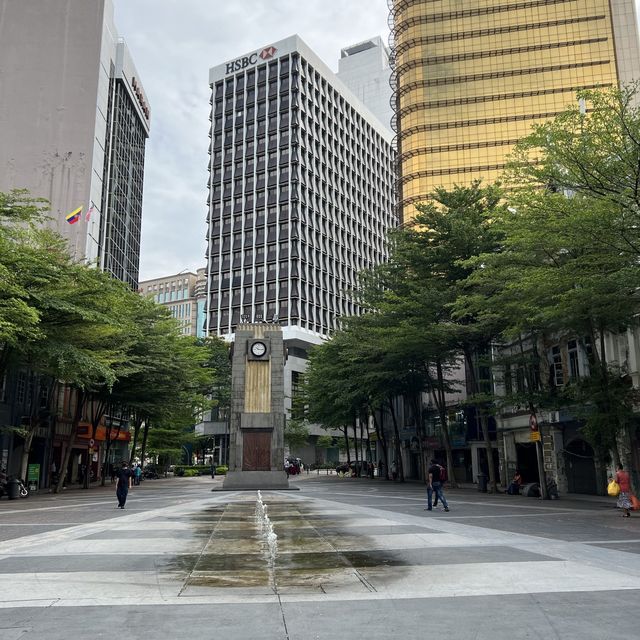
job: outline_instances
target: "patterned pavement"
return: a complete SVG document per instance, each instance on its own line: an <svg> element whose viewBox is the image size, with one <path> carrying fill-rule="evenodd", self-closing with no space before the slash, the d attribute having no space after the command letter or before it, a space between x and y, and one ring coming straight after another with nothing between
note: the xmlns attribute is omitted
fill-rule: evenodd
<svg viewBox="0 0 640 640"><path fill-rule="evenodd" d="M632 552L640 539L640 518L631 518L619 540L569 540L495 528L508 518L535 518L561 524L564 513L577 518L583 511L527 504L517 513L519 503L511 503L508 512L477 513L477 500L452 499L452 512L425 513L420 495L378 494L339 484L326 491L326 485L309 483L299 492L265 492L261 496L277 539L277 549L268 543L261 518L257 514L257 492L230 493L202 491L202 495L165 506L155 502L136 510L135 493L124 512L106 513L114 499L95 499L107 516L84 524L51 523L44 533L32 533L37 513L60 507L41 506L20 512L29 534L0 541L0 640L55 637L16 623L20 610L30 611L90 607L93 612L110 607L178 614L187 605L244 605L243 611L262 611L261 605L271 605L267 622L255 617L248 623L239 612L228 628L236 630L234 638L257 637L292 639L336 637L334 632L304 626L306 612L313 609L322 620L345 625L340 616L354 614L369 625L383 606L403 611L403 624L429 607L441 606L456 615L456 607L465 603L459 614L465 632L449 637L562 638L606 638L611 621L588 606L590 636L577 621L576 631L554 635L519 634L512 629L501 635L470 635L473 623L464 622L479 603L488 603L475 617L494 611L496 629L501 624L498 604L516 597L536 598L536 609L552 593L549 603L603 601L603 594L610 593L616 602L640 602L640 554ZM361 637L384 637L385 620ZM2 625L3 612L12 612L8 624ZM632 639L622 628L615 637ZM339 612L348 604L352 614Z"/></svg>

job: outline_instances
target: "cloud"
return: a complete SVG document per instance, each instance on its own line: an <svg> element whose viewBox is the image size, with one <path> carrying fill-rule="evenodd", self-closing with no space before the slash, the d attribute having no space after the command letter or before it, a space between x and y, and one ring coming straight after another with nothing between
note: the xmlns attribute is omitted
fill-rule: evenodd
<svg viewBox="0 0 640 640"><path fill-rule="evenodd" d="M270 0L236 0L226 3L207 0L113 0L117 31L126 41L151 105L151 132L146 154L140 278L145 279L176 273L186 268L193 270L205 264L210 96L208 81L209 68L265 45L297 33L331 69L336 70L341 48L376 35L388 36L386 0L351 0L347 3L334 0Z"/></svg>

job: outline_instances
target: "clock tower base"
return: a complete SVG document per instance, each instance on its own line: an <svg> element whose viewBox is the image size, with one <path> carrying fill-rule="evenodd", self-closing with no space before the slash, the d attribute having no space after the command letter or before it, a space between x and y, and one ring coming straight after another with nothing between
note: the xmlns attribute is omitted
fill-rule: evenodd
<svg viewBox="0 0 640 640"><path fill-rule="evenodd" d="M286 355L281 327L277 324L261 323L239 324L236 329L232 355L231 413L229 437L229 468L221 490L289 489L289 482L284 469L284 436L285 414L284 391L284 367Z"/></svg>

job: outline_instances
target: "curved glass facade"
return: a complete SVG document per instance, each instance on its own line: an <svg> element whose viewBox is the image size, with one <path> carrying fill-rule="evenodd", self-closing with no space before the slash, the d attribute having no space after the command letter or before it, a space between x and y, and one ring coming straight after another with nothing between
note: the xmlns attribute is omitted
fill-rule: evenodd
<svg viewBox="0 0 640 640"><path fill-rule="evenodd" d="M415 203L422 201L437 186L448 188L480 179L488 183L498 178L505 165L505 159L519 138L526 136L533 125L557 115L575 100L576 91L585 88L609 87L619 82L617 64L621 48L637 58L637 30L614 35L616 20L622 22L621 13L635 18L632 0L505 0L390 0L396 118L399 170L399 193L403 219L410 220L415 214Z"/></svg>

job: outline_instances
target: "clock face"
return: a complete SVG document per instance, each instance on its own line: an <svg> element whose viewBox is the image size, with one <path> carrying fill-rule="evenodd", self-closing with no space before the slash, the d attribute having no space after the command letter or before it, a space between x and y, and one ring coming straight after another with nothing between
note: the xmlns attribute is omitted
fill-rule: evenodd
<svg viewBox="0 0 640 640"><path fill-rule="evenodd" d="M254 342L251 346L251 352L254 356L259 357L263 356L265 354L267 349L265 344L262 342Z"/></svg>

